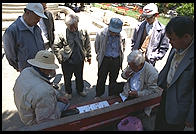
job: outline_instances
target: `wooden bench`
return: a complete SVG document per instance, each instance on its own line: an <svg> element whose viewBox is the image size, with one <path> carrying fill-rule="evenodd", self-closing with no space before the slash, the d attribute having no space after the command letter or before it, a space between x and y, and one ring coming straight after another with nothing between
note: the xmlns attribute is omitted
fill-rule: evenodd
<svg viewBox="0 0 196 134"><path fill-rule="evenodd" d="M151 106L156 104L158 105L160 101L161 92L147 96L141 97L131 100L123 102L122 101L120 97L108 97L107 99L97 100L99 101L92 100L94 101L78 104L70 107L70 109L85 105L91 104L107 100L110 105L110 106L83 113L69 116L59 119L57 119L50 121L31 126L27 126L17 129L19 131L36 131L40 130L49 131L62 131L69 130L74 131L95 130L104 125L110 124L127 116L131 113L136 112L142 110L146 107ZM115 102L119 102L119 104L114 104Z"/></svg>

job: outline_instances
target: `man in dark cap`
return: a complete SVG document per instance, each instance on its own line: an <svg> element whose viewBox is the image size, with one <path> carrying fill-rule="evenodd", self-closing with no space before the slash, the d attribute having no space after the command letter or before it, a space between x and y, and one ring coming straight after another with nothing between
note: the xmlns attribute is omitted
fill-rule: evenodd
<svg viewBox="0 0 196 134"><path fill-rule="evenodd" d="M125 49L125 39L121 34L123 22L118 18L111 18L109 25L110 26L106 28L102 31L96 35L95 46L95 50L97 55L98 67L98 77L96 89L96 94L95 99L97 99L102 95L104 94L105 90L105 84L107 77L108 73L109 75L109 96L113 95L112 89L112 85L117 82L116 81L118 77L119 71L122 66L123 57L123 53Z"/></svg>

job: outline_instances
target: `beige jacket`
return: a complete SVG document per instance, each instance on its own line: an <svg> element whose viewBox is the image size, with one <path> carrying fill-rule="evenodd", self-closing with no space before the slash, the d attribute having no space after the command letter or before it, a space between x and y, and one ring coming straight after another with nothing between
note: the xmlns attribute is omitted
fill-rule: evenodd
<svg viewBox="0 0 196 134"><path fill-rule="evenodd" d="M106 29L103 29L103 31L97 33L95 43L95 49L96 55L97 53L96 59L98 62L98 68L100 67L103 60L103 58L105 54L106 46L108 38L107 34L108 30L108 28L104 28ZM120 52L121 66L122 68L122 63L124 55L123 54L123 49L125 48L126 42L126 34L121 31L120 36L121 51Z"/></svg>
<svg viewBox="0 0 196 134"><path fill-rule="evenodd" d="M158 72L152 65L145 61L145 63L143 67L144 67L142 72L140 76L141 86L141 91L138 91L138 96L143 96L152 94L157 92L161 92L160 91L157 85L158 73ZM123 70L122 75L121 73L122 78L126 79L127 81L124 86L122 94L123 95L127 97L128 97L128 92L130 91L129 78L130 80L131 76L126 77L125 75L126 71L129 71L129 66L127 67Z"/></svg>
<svg viewBox="0 0 196 134"><path fill-rule="evenodd" d="M57 94L59 95L57 91L49 84L48 85L48 80L43 77L36 71L31 67L28 67L23 70L17 79L13 89L14 93L14 100L19 113L19 115L22 121L25 125L31 125L54 119L60 118L61 113L59 108L57 106Z"/></svg>

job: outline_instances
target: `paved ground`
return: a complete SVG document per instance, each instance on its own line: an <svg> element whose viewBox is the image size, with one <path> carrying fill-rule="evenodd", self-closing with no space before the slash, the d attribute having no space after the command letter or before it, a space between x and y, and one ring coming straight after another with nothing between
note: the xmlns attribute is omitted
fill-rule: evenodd
<svg viewBox="0 0 196 134"><path fill-rule="evenodd" d="M19 74L19 73L14 70L8 63L7 59L4 57L2 60L2 130L11 130L12 128L24 126L20 120L16 107L14 103L13 92L13 88L15 81ZM90 65L87 63L84 64L84 79L86 90L89 94L87 98L84 99L86 100L94 99L93 98L95 94L95 87L97 79L97 66L96 55L94 49L94 43L92 40L91 44L92 52L92 64ZM82 13L79 15L81 19L80 24L82 26L86 26L87 28L96 32L98 29L94 26L92 24L91 20L92 18L86 15L86 13ZM64 27L64 23L63 20L55 20L55 24L56 32L60 30L65 30L61 27ZM126 62L126 58L127 56L130 52L130 45L131 47L130 41L130 37L127 42L127 44L125 54L125 58L123 64L123 68L125 68L127 64ZM163 60L159 61L156 65L156 68L160 71L164 65L167 57L168 53L167 53ZM76 93L74 92L73 96L73 100L76 100L80 99ZM61 66L58 70L57 68L57 73L62 73L61 68ZM117 80L118 81L125 81L119 76ZM75 77L72 78L73 82L73 87L75 87L74 81ZM107 88L108 83L108 79L107 78L106 86ZM105 96L107 96L107 91L106 89ZM63 83L63 77L61 81L60 83ZM4 52L2 47L2 53ZM74 104L77 101L73 101ZM57 61L56 59L56 63L58 63ZM118 74L121 74L121 70L120 73Z"/></svg>

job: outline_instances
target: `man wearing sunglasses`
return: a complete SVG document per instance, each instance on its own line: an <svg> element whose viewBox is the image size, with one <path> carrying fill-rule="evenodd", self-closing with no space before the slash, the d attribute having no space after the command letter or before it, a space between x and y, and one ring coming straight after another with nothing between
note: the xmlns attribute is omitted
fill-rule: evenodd
<svg viewBox="0 0 196 134"><path fill-rule="evenodd" d="M145 20L138 25L135 29L132 40L132 49L134 50L138 50L142 51L145 56L146 61L150 63L154 66L155 66L156 61L162 59L169 48L169 41L165 34L165 26L160 23L157 19L158 13L158 8L156 4L152 3L148 4L143 8L143 11L142 16L145 17Z"/></svg>

